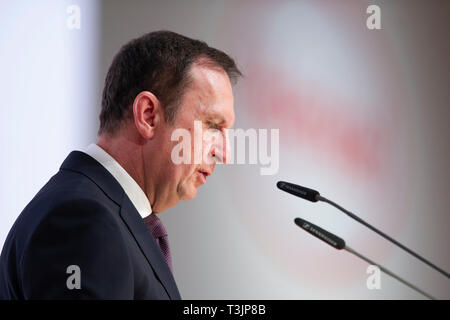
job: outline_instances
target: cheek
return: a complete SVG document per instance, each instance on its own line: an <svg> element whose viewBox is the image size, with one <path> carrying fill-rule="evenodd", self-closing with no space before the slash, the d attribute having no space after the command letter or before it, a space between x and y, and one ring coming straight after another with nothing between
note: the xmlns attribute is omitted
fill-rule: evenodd
<svg viewBox="0 0 450 320"><path fill-rule="evenodd" d="M195 196L198 188L200 184L198 178L195 167L190 165L186 165L178 171L179 177L177 177L177 185L176 187L178 195L181 199L187 201L192 200Z"/></svg>
<svg viewBox="0 0 450 320"><path fill-rule="evenodd" d="M179 165L173 165L172 169L172 177L175 182L179 185L181 185L187 183L191 183L191 180L195 179L195 175L196 171L195 166L187 164L181 164Z"/></svg>
<svg viewBox="0 0 450 320"><path fill-rule="evenodd" d="M184 169L183 167L183 172L185 179L191 179L195 178L196 172L196 166L192 165L185 165Z"/></svg>
<svg viewBox="0 0 450 320"><path fill-rule="evenodd" d="M166 146L164 150L160 151L165 154L164 155L165 160L165 164L162 169L163 173L163 178L171 182L171 184L179 185L180 184L191 176L195 168L194 165L182 163L181 164L177 164L173 162L171 157L172 151L178 142L172 142Z"/></svg>

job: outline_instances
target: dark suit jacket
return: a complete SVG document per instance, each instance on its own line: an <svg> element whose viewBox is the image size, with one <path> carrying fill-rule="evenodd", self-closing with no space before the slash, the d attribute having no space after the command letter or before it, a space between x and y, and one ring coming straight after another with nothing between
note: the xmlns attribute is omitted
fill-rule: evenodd
<svg viewBox="0 0 450 320"><path fill-rule="evenodd" d="M83 152L72 151L63 163L58 173L52 177L25 208L14 224L5 242L0 259L0 299L181 299L174 278L160 250L147 226L118 182L101 164ZM66 282L74 273L67 273L67 268L73 264L80 268L81 289L69 289Z"/></svg>

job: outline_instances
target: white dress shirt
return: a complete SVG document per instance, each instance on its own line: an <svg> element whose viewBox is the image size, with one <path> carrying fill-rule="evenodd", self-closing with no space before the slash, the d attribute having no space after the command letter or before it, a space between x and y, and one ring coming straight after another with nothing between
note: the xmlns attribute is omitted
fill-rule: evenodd
<svg viewBox="0 0 450 320"><path fill-rule="evenodd" d="M108 170L111 174L119 183L139 213L144 218L150 215L152 211L150 203L145 193L137 183L117 161L103 149L96 144L92 143L87 148L85 152L96 160Z"/></svg>

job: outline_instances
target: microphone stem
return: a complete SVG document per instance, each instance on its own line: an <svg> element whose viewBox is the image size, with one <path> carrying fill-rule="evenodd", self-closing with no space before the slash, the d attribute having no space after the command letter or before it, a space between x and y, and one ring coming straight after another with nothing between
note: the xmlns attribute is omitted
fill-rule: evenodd
<svg viewBox="0 0 450 320"><path fill-rule="evenodd" d="M413 251L403 245L394 239L377 229L360 218L332 201L320 195L317 195L316 199L320 201L326 202L340 210L355 220L359 222L370 229L407 252L444 275L448 278L450 278L450 274L432 263Z"/></svg>
<svg viewBox="0 0 450 320"><path fill-rule="evenodd" d="M379 267L381 271L391 276L412 289L421 294L432 300L436 300L437 299L407 281L398 276L381 265L374 262L368 258L364 256L347 246L345 246L344 249L349 252L357 256L365 261L371 265L375 265Z"/></svg>

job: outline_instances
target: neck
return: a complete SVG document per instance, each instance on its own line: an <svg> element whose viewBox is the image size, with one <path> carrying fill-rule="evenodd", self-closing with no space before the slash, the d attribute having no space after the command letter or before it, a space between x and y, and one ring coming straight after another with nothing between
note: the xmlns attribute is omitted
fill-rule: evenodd
<svg viewBox="0 0 450 320"><path fill-rule="evenodd" d="M135 141L138 140L123 134L119 134L112 136L105 134L100 134L97 144L117 161L138 184L147 196L151 204L154 202L149 195L155 194L150 189L152 188L146 184L146 172L144 164L143 145Z"/></svg>

